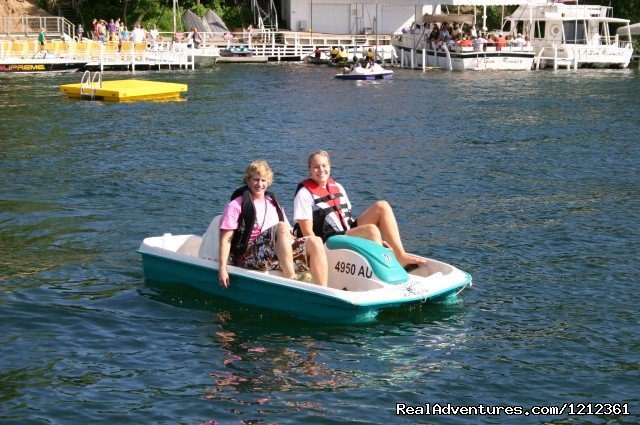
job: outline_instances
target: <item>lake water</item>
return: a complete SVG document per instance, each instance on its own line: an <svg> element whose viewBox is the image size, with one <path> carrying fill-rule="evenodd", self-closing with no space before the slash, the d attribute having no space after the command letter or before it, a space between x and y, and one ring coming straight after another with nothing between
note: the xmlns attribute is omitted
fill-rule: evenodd
<svg viewBox="0 0 640 425"><path fill-rule="evenodd" d="M640 419L639 263L640 255L640 74L636 64L625 70L494 73L397 70L393 81L359 83L334 80L335 69L292 63L258 65L231 65L196 71L136 73L135 78L188 83L189 89L183 102L114 104L67 100L59 94L58 85L80 81L81 74L49 76L2 76L0 83L0 420L2 424L153 423L181 424L332 423L637 423ZM165 233L202 233L240 182L244 168L252 159L265 158L276 172L274 187L291 215L294 186L305 176L307 154L322 148L332 153L333 176L345 185L358 213L376 199L385 198L394 206L408 250L451 263L473 275L474 283L455 304L418 306L384 314L368 325L320 325L210 297L194 290L144 281L141 260L135 250L144 237ZM559 406L570 402L562 416L395 416L397 402L412 406ZM623 403L630 415L569 416L565 413L599 409L596 404L580 406L576 403ZM105 73L104 79L133 78L128 73Z"/></svg>

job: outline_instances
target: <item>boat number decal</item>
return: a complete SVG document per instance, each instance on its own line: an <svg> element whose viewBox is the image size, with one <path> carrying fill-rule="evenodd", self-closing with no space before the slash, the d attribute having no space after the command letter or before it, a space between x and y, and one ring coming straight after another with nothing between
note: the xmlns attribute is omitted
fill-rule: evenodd
<svg viewBox="0 0 640 425"><path fill-rule="evenodd" d="M358 267L356 264L340 261L339 260L334 268L338 272L370 278L372 277L372 271L369 267L361 266Z"/></svg>

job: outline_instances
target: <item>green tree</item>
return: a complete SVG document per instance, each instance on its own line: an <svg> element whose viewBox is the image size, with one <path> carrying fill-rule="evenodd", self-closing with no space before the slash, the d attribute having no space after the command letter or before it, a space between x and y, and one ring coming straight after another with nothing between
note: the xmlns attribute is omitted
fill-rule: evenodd
<svg viewBox="0 0 640 425"><path fill-rule="evenodd" d="M640 0L586 0L584 1L580 1L580 4L591 5L602 5L611 6L613 9L614 17L628 19L633 23L640 22Z"/></svg>
<svg viewBox="0 0 640 425"><path fill-rule="evenodd" d="M128 26L132 26L135 22L140 21L148 24L153 23L157 24L161 31L172 31L172 12L173 0L85 0L82 4L82 15L88 25L93 17L97 17L107 19L121 17ZM185 10L191 10L202 16L205 10L210 8L220 15L229 28L244 27L251 23L252 17L247 0L180 0L179 4L180 8L179 17L183 14ZM632 23L640 22L640 0L581 0L579 4L606 5L612 6L615 17L630 19ZM502 8L495 6L487 8L487 26L491 29L501 28ZM505 14L515 9L515 7L505 8Z"/></svg>
<svg viewBox="0 0 640 425"><path fill-rule="evenodd" d="M157 24L160 31L173 31L173 0L85 0L81 5L81 13L85 21L85 25L89 24L93 18L101 18L107 20L120 17L129 28L137 22L140 22L147 26ZM185 30L182 25L181 17L186 10L190 10L202 17L209 7L220 15L229 28L243 27L251 23L252 16L249 9L249 3L245 0L179 0L178 20L178 30Z"/></svg>

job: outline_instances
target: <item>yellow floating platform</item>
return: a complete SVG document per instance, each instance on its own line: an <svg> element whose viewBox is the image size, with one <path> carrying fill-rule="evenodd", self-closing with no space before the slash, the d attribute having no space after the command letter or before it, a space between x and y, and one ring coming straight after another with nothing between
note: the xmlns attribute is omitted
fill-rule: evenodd
<svg viewBox="0 0 640 425"><path fill-rule="evenodd" d="M112 81L104 81L99 84L66 84L60 86L60 92L66 94L72 98L121 102L132 101L158 101L175 100L180 99L180 94L187 91L188 87L186 84L173 83L139 80L114 80Z"/></svg>

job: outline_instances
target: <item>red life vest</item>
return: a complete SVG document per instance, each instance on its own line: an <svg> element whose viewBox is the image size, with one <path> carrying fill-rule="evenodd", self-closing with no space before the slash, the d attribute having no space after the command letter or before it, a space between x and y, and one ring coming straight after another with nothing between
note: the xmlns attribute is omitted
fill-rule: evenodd
<svg viewBox="0 0 640 425"><path fill-rule="evenodd" d="M324 240L333 235L338 234L342 234L353 226L353 219L345 195L341 193L338 184L329 177L326 188L319 185L314 181L310 179L305 180L299 184L296 193L303 187L307 188L313 197L315 205L313 209L313 232Z"/></svg>

